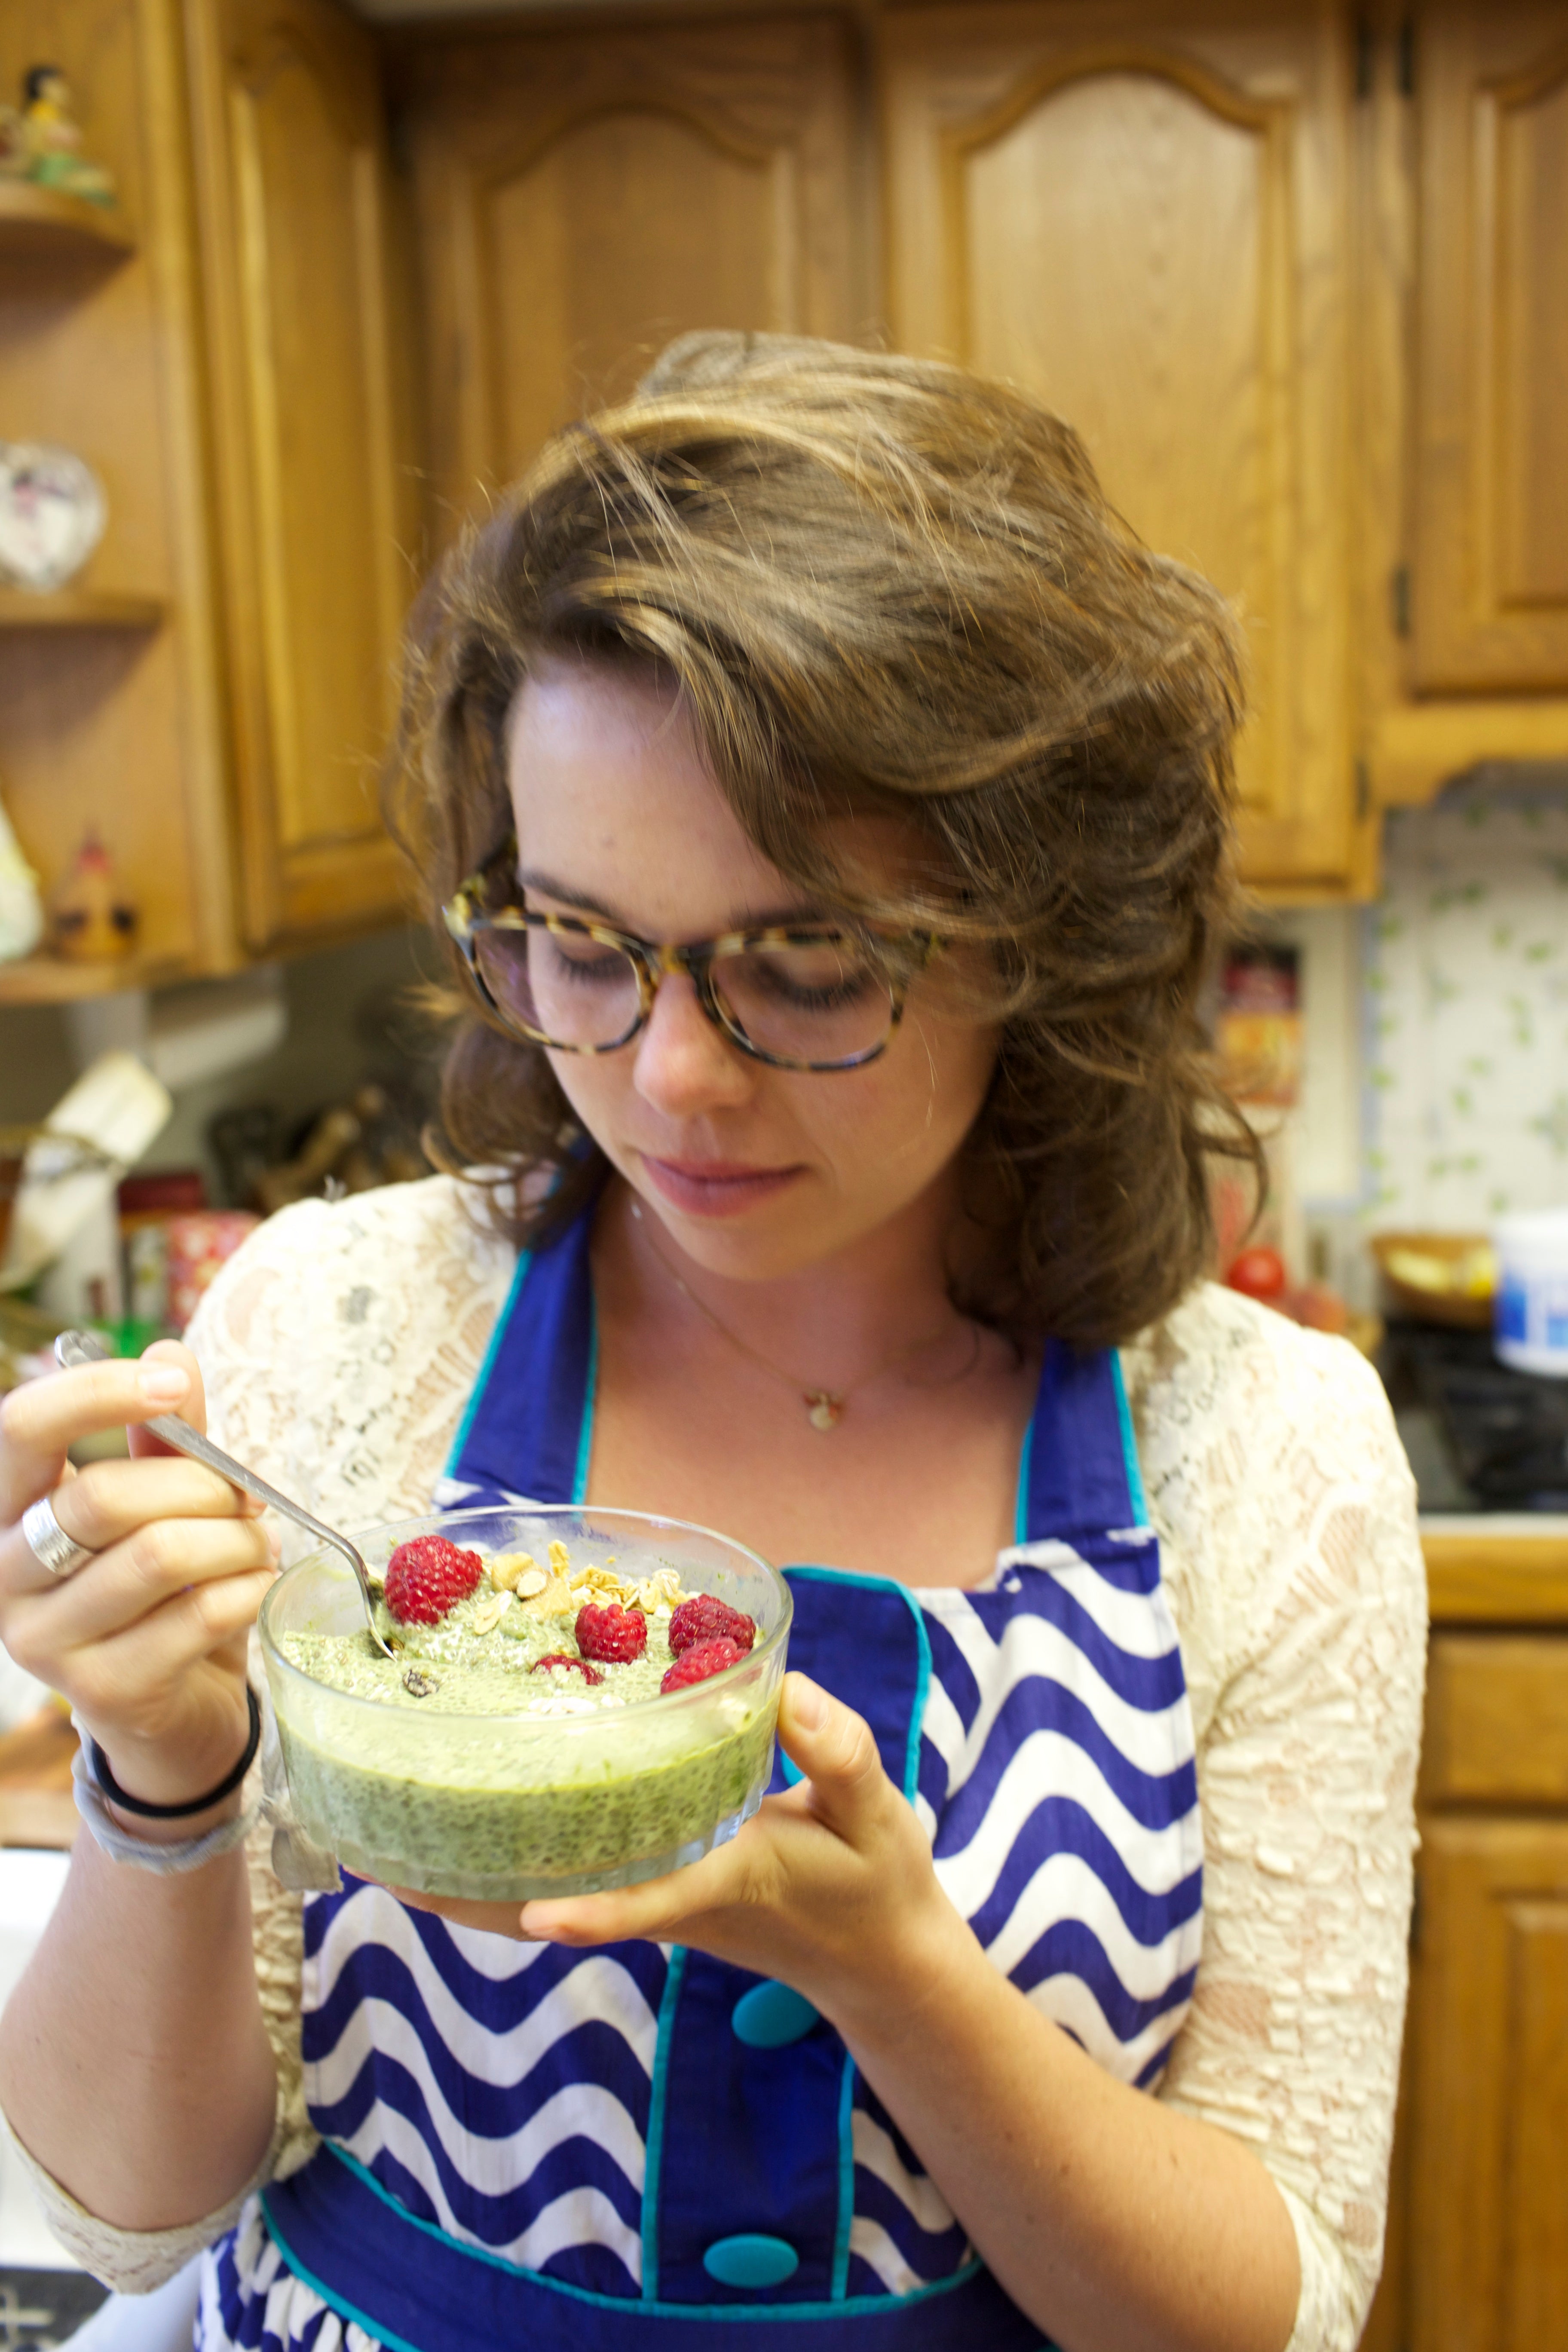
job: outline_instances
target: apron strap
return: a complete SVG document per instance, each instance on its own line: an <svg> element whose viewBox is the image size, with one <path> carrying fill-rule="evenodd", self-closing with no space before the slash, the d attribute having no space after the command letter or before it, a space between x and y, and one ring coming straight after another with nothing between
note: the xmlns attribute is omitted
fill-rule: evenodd
<svg viewBox="0 0 1568 2352"><path fill-rule="evenodd" d="M1119 1356L1114 1349L1080 1350L1054 1337L1046 1347L1035 1412L1026 1439L1019 1483L1017 1543L1035 1542L1148 1527L1148 1514Z"/></svg>
<svg viewBox="0 0 1568 2352"><path fill-rule="evenodd" d="M489 1495L521 1496L539 1503L567 1504L581 1500L586 1483L597 1349L589 1258L592 1217L584 1213L550 1248L533 1252L522 1261L447 1471L471 1507Z"/></svg>

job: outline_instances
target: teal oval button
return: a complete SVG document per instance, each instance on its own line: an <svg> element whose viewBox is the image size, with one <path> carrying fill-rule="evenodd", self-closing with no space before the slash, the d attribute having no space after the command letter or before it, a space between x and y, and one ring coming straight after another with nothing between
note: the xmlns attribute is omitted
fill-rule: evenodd
<svg viewBox="0 0 1568 2352"><path fill-rule="evenodd" d="M733 2032L742 2043L752 2048L771 2049L784 2047L803 2038L818 2020L819 2012L804 1996L784 1983L769 1980L753 1987L736 2003L731 2019Z"/></svg>
<svg viewBox="0 0 1568 2352"><path fill-rule="evenodd" d="M799 2258L794 2248L782 2239L760 2234L738 2234L714 2242L702 2256L704 2269L718 2282L735 2288L764 2288L783 2284L799 2267Z"/></svg>

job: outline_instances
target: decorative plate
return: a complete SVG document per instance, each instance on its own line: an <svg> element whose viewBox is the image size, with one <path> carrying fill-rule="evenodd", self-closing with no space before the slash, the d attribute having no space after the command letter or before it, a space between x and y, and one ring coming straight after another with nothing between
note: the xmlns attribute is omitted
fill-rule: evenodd
<svg viewBox="0 0 1568 2352"><path fill-rule="evenodd" d="M70 451L41 444L0 442L0 578L33 591L58 590L82 568L101 538L108 514L102 487L87 465Z"/></svg>

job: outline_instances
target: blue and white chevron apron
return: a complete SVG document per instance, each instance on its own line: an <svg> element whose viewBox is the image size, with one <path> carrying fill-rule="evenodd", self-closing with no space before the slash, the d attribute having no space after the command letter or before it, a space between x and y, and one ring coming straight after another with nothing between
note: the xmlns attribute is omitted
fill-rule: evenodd
<svg viewBox="0 0 1568 2352"><path fill-rule="evenodd" d="M535 2352L625 2352L680 2344L695 2323L708 2352L1034 2352L1042 2333L1005 2294L827 2021L795 1991L693 1951L633 1943L584 1951L519 1945L408 1910L382 1888L345 1877L342 1893L306 1897L302 2038L310 2112L325 2145L298 2174L270 2188L209 2261L196 2343L293 2352L371 2342L426 2352L515 2344ZM1156 2081L1189 2004L1201 1943L1201 1843L1190 1710L1115 1355L1048 1347L1018 1481L1016 1541L979 1590L911 1590L884 1578L795 1566L790 1659L868 1719L887 1770L931 1836L939 1879L999 1969L1119 2079L1145 2087ZM437 1499L447 1506L582 1499L591 1446L596 1345L584 1219L552 1250L522 1259Z"/></svg>

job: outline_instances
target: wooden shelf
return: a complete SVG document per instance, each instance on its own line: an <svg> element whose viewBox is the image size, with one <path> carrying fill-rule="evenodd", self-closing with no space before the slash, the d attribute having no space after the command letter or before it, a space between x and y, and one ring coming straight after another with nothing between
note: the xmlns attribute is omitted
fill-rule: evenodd
<svg viewBox="0 0 1568 2352"><path fill-rule="evenodd" d="M134 956L119 962L73 962L46 955L36 955L0 963L0 1006L56 1004L81 1001L124 991L169 985L189 975L189 959L179 956Z"/></svg>
<svg viewBox="0 0 1568 2352"><path fill-rule="evenodd" d="M101 206L26 180L0 176L0 258L115 258L134 250L134 239L117 207Z"/></svg>
<svg viewBox="0 0 1568 2352"><path fill-rule="evenodd" d="M105 628L125 630L151 630L160 626L169 609L163 599L110 591L79 590L35 591L0 585L0 629Z"/></svg>

